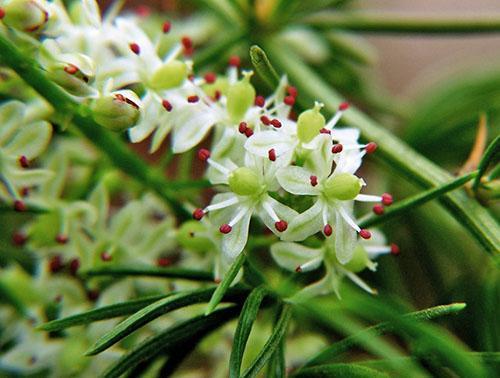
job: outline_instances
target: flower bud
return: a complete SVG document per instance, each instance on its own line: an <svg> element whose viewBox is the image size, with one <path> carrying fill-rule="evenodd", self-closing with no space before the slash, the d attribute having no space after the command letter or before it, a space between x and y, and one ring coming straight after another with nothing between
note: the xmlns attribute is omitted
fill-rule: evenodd
<svg viewBox="0 0 500 378"><path fill-rule="evenodd" d="M35 32L41 30L48 21L48 12L35 0L12 0L7 3L3 9L5 13L5 15L2 20L4 24L12 28L28 32Z"/></svg>
<svg viewBox="0 0 500 378"><path fill-rule="evenodd" d="M169 62L164 64L155 71L151 77L149 85L154 89L159 90L165 90L176 87L182 84L186 78L188 74L188 69L187 64L183 62L178 60L173 60Z"/></svg>
<svg viewBox="0 0 500 378"><path fill-rule="evenodd" d="M180 245L185 248L193 251L200 252L204 252L208 250L213 247L212 243L209 238L205 236L206 231L205 226L201 222L194 220L190 220L183 223L178 230L177 235L177 240Z"/></svg>
<svg viewBox="0 0 500 378"><path fill-rule="evenodd" d="M302 143L307 143L311 141L314 137L318 135L320 131L325 125L325 119L319 110L323 107L323 104L316 102L314 108L305 111L300 114L297 121L297 135L299 139Z"/></svg>
<svg viewBox="0 0 500 378"><path fill-rule="evenodd" d="M348 263L344 265L344 268L354 273L360 272L366 268L373 265L373 264L369 258L367 253L365 249L360 245L355 248L352 259Z"/></svg>
<svg viewBox="0 0 500 378"><path fill-rule="evenodd" d="M76 96L86 96L92 94L93 90L88 84L92 83L95 77L95 68L94 63L91 58L82 54L77 53L73 54L63 54L57 57L58 61L48 65L47 70L49 77L55 82L72 94Z"/></svg>
<svg viewBox="0 0 500 378"><path fill-rule="evenodd" d="M232 121L235 123L239 123L243 118L249 107L253 105L256 93L255 89L250 83L250 78L252 74L250 71L250 73L246 73L244 78L235 84L230 87L227 92L227 109Z"/></svg>
<svg viewBox="0 0 500 378"><path fill-rule="evenodd" d="M258 175L254 171L249 168L245 167L241 167L234 170L229 174L228 181L229 186L232 192L238 195L248 195L257 194L261 192L262 185L261 184Z"/></svg>
<svg viewBox="0 0 500 378"><path fill-rule="evenodd" d="M347 173L338 173L340 174L335 174L329 177L323 185L323 192L327 197L339 200L353 200L359 193L363 185L363 180L354 175Z"/></svg>
<svg viewBox="0 0 500 378"><path fill-rule="evenodd" d="M127 90L121 90L101 97L93 103L92 108L95 121L102 126L114 131L122 131L135 125L139 119L140 113L139 105L140 101L133 91Z"/></svg>

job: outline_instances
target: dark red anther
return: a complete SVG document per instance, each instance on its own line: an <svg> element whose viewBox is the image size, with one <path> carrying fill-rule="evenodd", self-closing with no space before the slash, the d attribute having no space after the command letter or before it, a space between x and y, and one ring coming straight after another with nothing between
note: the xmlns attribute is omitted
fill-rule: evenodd
<svg viewBox="0 0 500 378"><path fill-rule="evenodd" d="M344 111L348 109L350 105L349 104L348 102L342 102L339 106L339 111Z"/></svg>
<svg viewBox="0 0 500 378"><path fill-rule="evenodd" d="M28 168L29 166L29 162L26 156L23 155L19 157L19 163L22 168Z"/></svg>
<svg viewBox="0 0 500 378"><path fill-rule="evenodd" d="M321 128L323 129L320 129L320 133L323 134L331 134L331 130L325 128Z"/></svg>
<svg viewBox="0 0 500 378"><path fill-rule="evenodd" d="M390 247L391 251L391 254L396 256L400 254L400 249L398 245L394 243L391 243Z"/></svg>
<svg viewBox="0 0 500 378"><path fill-rule="evenodd" d="M239 67L241 64L241 60L239 56L231 56L229 59L229 65L235 67Z"/></svg>
<svg viewBox="0 0 500 378"><path fill-rule="evenodd" d="M69 270L71 275L76 276L78 269L79 271L80 265L80 261L78 258L74 258L70 260L69 265Z"/></svg>
<svg viewBox="0 0 500 378"><path fill-rule="evenodd" d="M387 193L383 193L381 197L382 197L382 203L387 206L390 206L393 202L393 198L391 194Z"/></svg>
<svg viewBox="0 0 500 378"><path fill-rule="evenodd" d="M67 236L65 235L60 234L56 236L55 241L59 244L63 244L61 245L67 244L69 240Z"/></svg>
<svg viewBox="0 0 500 378"><path fill-rule="evenodd" d="M28 239L27 235L22 232L18 231L13 233L12 236L11 241L12 239L12 244L16 246L22 246L26 243Z"/></svg>
<svg viewBox="0 0 500 378"><path fill-rule="evenodd" d="M221 233L226 234L230 233L232 231L232 227L228 224L224 224L222 225L221 225L219 229Z"/></svg>
<svg viewBox="0 0 500 378"><path fill-rule="evenodd" d="M241 134L244 134L246 131L248 127L247 123L245 122L240 122L238 129Z"/></svg>
<svg viewBox="0 0 500 378"><path fill-rule="evenodd" d="M263 96L259 95L255 97L255 102L254 102L256 106L260 107L264 107L265 103L265 98Z"/></svg>
<svg viewBox="0 0 500 378"><path fill-rule="evenodd" d="M172 262L169 258L165 257L159 257L156 261L156 265L159 267L166 267L172 264Z"/></svg>
<svg viewBox="0 0 500 378"><path fill-rule="evenodd" d="M26 205L23 201L19 200L15 200L14 203L14 210L18 212L22 212L26 211Z"/></svg>
<svg viewBox="0 0 500 378"><path fill-rule="evenodd" d="M105 262L108 262L112 260L112 255L106 251L103 251L100 255L101 260Z"/></svg>
<svg viewBox="0 0 500 378"><path fill-rule="evenodd" d="M219 284L221 281L221 279L219 278L214 278L213 282L216 284Z"/></svg>
<svg viewBox="0 0 500 378"><path fill-rule="evenodd" d="M76 74L79 70L78 67L72 64L68 64L64 69L65 72L71 75L72 75Z"/></svg>
<svg viewBox="0 0 500 378"><path fill-rule="evenodd" d="M193 48L193 43L190 37L186 36L185 36L181 38L181 42L185 50L189 50Z"/></svg>
<svg viewBox="0 0 500 378"><path fill-rule="evenodd" d="M383 214L385 210L383 205L379 204L377 204L373 206L373 212L377 215L381 215Z"/></svg>
<svg viewBox="0 0 500 378"><path fill-rule="evenodd" d="M202 161L207 161L210 157L211 154L209 150L204 148L201 148L198 152L198 158Z"/></svg>
<svg viewBox="0 0 500 378"><path fill-rule="evenodd" d="M20 193L22 197L27 197L29 194L30 189L27 187L23 187L22 189L21 187Z"/></svg>
<svg viewBox="0 0 500 378"><path fill-rule="evenodd" d="M271 123L272 126L276 128L280 128L282 127L282 123L277 119L272 119L270 123Z"/></svg>
<svg viewBox="0 0 500 378"><path fill-rule="evenodd" d="M130 49L134 54L139 55L140 53L140 46L136 43L130 43L129 46Z"/></svg>
<svg viewBox="0 0 500 378"><path fill-rule="evenodd" d="M310 178L310 182L311 186L315 187L318 183L318 179L317 176L313 175L311 175Z"/></svg>
<svg viewBox="0 0 500 378"><path fill-rule="evenodd" d="M214 96L214 100L217 101L221 98L222 94L220 90L215 90Z"/></svg>
<svg viewBox="0 0 500 378"><path fill-rule="evenodd" d="M275 222L275 227L277 231L282 232L286 231L287 227L288 227L288 223L287 222L283 220L278 220L280 221Z"/></svg>
<svg viewBox="0 0 500 378"><path fill-rule="evenodd" d="M204 77L205 81L209 84L211 84L215 82L217 78L216 74L213 72L209 72L204 75Z"/></svg>
<svg viewBox="0 0 500 378"><path fill-rule="evenodd" d="M91 289L87 291L87 296L88 300L92 301L96 301L99 298L100 294L98 290L96 289Z"/></svg>
<svg viewBox="0 0 500 378"><path fill-rule="evenodd" d="M63 299L63 295L61 294L59 294L55 296L54 301L56 303L61 303Z"/></svg>
<svg viewBox="0 0 500 378"><path fill-rule="evenodd" d="M245 134L247 138L251 137L254 133L252 129L248 127L245 131Z"/></svg>
<svg viewBox="0 0 500 378"><path fill-rule="evenodd" d="M296 88L297 87L291 86L287 86L287 93L291 96L295 98L298 96L298 92Z"/></svg>
<svg viewBox="0 0 500 378"><path fill-rule="evenodd" d="M366 229L361 229L359 232L360 237L364 239L370 239L371 237L371 232Z"/></svg>
<svg viewBox="0 0 500 378"><path fill-rule="evenodd" d="M375 142L371 142L367 144L365 148L366 152L369 154L374 153L378 146Z"/></svg>
<svg viewBox="0 0 500 378"><path fill-rule="evenodd" d="M295 270L296 273L301 273L302 271L302 270L301 266L297 266Z"/></svg>
<svg viewBox="0 0 500 378"><path fill-rule="evenodd" d="M274 161L276 160L276 154L275 149L270 149L268 152L268 156L269 160Z"/></svg>
<svg viewBox="0 0 500 378"><path fill-rule="evenodd" d="M56 273L62 270L64 266L63 261L61 255L54 255L49 261L49 271L52 273Z"/></svg>
<svg viewBox="0 0 500 378"><path fill-rule="evenodd" d="M163 33L168 33L171 29L171 22L167 21L165 21L162 26L162 29Z"/></svg>
<svg viewBox="0 0 500 378"><path fill-rule="evenodd" d="M294 105L296 100L295 101L295 97L288 95L290 96L286 96L283 101L284 101L285 104L289 106L293 106Z"/></svg>
<svg viewBox="0 0 500 378"><path fill-rule="evenodd" d="M197 220L201 220L205 214L205 213L202 208L198 208L194 210L192 214L193 218L193 219Z"/></svg>
<svg viewBox="0 0 500 378"><path fill-rule="evenodd" d="M0 8L0 20L4 18L5 16L5 10L2 8Z"/></svg>
<svg viewBox="0 0 500 378"><path fill-rule="evenodd" d="M261 122L265 125L267 126L271 124L271 120L266 116L264 115L260 117Z"/></svg>
<svg viewBox="0 0 500 378"><path fill-rule="evenodd" d="M162 105L166 111L171 112L171 111L173 108L172 104L167 100L163 99L165 100L162 100Z"/></svg>
<svg viewBox="0 0 500 378"><path fill-rule="evenodd" d="M341 144L334 144L332 147L331 152L335 154L338 153L342 152L343 148L343 145Z"/></svg>
<svg viewBox="0 0 500 378"><path fill-rule="evenodd" d="M199 101L199 97L196 95L192 95L187 97L187 101L190 103L197 103Z"/></svg>
<svg viewBox="0 0 500 378"><path fill-rule="evenodd" d="M151 13L151 9L149 6L142 4L143 5L138 5L134 10L136 14L140 17L148 17Z"/></svg>
<svg viewBox="0 0 500 378"><path fill-rule="evenodd" d="M330 224L326 224L323 229L323 231L324 235L328 237L332 235L333 229L331 225Z"/></svg>

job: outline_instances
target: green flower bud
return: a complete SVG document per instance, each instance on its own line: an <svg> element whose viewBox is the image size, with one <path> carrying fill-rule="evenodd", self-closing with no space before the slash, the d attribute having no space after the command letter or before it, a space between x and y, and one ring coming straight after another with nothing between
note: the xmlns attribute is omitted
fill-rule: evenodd
<svg viewBox="0 0 500 378"><path fill-rule="evenodd" d="M178 60L173 60L165 64L164 64L155 71L151 77L149 85L154 89L159 90L166 90L172 88L177 87L183 83L186 78L188 74L188 69L187 64L183 62Z"/></svg>
<svg viewBox="0 0 500 378"><path fill-rule="evenodd" d="M75 54L63 54L58 57L59 61L49 65L48 64L47 71L50 78L69 92L74 95L79 96L87 96L94 92L89 85L94 81L95 75L95 69L93 61L87 56L82 54L77 53Z"/></svg>
<svg viewBox="0 0 500 378"><path fill-rule="evenodd" d="M140 111L138 103L140 101L133 91L126 90L121 90L101 97L93 103L92 108L95 121L104 127L117 132L122 131L135 125L139 119Z"/></svg>
<svg viewBox="0 0 500 378"><path fill-rule="evenodd" d="M359 193L363 185L363 180L354 175L347 173L341 173L339 174L335 174L329 177L323 185L323 192L327 197L339 200L353 200Z"/></svg>
<svg viewBox="0 0 500 378"><path fill-rule="evenodd" d="M305 111L300 114L297 121L297 135L299 139L302 143L307 143L311 141L314 137L318 135L320 131L325 125L325 119L320 111L323 106L323 104L316 102L314 108Z"/></svg>
<svg viewBox="0 0 500 378"><path fill-rule="evenodd" d="M205 252L214 246L213 245L210 239L205 236L206 230L205 226L201 222L193 220L189 220L191 221L184 222L178 230L177 235L177 240L180 245L185 248L197 252Z"/></svg>
<svg viewBox="0 0 500 378"><path fill-rule="evenodd" d="M5 5L4 9L5 15L2 20L4 24L12 28L28 32L35 32L42 29L48 21L49 14L36 0L12 0Z"/></svg>
<svg viewBox="0 0 500 378"><path fill-rule="evenodd" d="M369 258L367 253L365 249L359 244L355 249L352 259L343 267L352 272L356 273L361 271L373 264Z"/></svg>
<svg viewBox="0 0 500 378"><path fill-rule="evenodd" d="M254 103L255 99L256 92L254 88L250 83L250 78L253 73L251 71L250 73L246 73L244 78L235 84L230 87L227 92L227 107L229 115L234 123L240 122L243 118L249 107Z"/></svg>
<svg viewBox="0 0 500 378"><path fill-rule="evenodd" d="M241 167L236 169L231 172L228 178L228 183L230 188L233 193L240 195L250 195L257 194L261 192L262 188L258 175L254 171L249 168L245 167Z"/></svg>

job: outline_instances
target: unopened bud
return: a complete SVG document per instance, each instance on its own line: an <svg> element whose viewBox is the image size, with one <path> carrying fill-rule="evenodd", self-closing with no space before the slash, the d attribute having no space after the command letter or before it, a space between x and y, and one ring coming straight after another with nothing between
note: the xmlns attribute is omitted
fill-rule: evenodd
<svg viewBox="0 0 500 378"><path fill-rule="evenodd" d="M306 110L299 115L297 122L297 135L300 141L304 143L308 143L316 136L320 133L320 130L324 128L325 124L325 118L320 112L323 105L319 103L316 103L313 109Z"/></svg>
<svg viewBox="0 0 500 378"><path fill-rule="evenodd" d="M72 94L76 96L87 96L93 93L93 89L89 85L94 81L95 75L95 65L91 58L82 54L76 53L74 54L62 54L57 57L57 62L48 65L47 68L48 76L55 82Z"/></svg>
<svg viewBox="0 0 500 378"><path fill-rule="evenodd" d="M353 200L359 193L363 185L363 180L354 175L347 173L342 173L338 174L335 174L329 177L323 185L323 191L326 196L332 198L339 200Z"/></svg>
<svg viewBox="0 0 500 378"><path fill-rule="evenodd" d="M48 21L49 16L47 12L37 0L11 0L3 7L4 16L2 20L4 24L15 29L31 33L39 31L45 26Z"/></svg>
<svg viewBox="0 0 500 378"><path fill-rule="evenodd" d="M253 86L251 85L250 80L252 73L247 73L244 78L229 88L227 94L227 106L228 112L233 122L237 123L241 121L244 117L247 111L254 103L256 92Z"/></svg>
<svg viewBox="0 0 500 378"><path fill-rule="evenodd" d="M99 98L93 103L92 108L95 121L102 126L114 131L122 131L135 125L139 119L140 113L140 109L139 107L140 101L136 94L129 90L121 90Z"/></svg>

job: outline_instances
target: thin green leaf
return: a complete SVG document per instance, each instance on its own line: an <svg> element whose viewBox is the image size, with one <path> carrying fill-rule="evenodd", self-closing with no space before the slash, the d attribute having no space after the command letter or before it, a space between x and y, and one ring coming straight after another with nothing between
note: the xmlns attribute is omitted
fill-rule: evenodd
<svg viewBox="0 0 500 378"><path fill-rule="evenodd" d="M491 163L498 162L500 151L500 135L493 140L487 148L479 164L478 169L478 173L473 183L473 188L475 191L479 187L480 181L482 177Z"/></svg>
<svg viewBox="0 0 500 378"><path fill-rule="evenodd" d="M182 268L168 267L162 267L146 266L140 267L116 266L111 267L105 267L93 269L85 271L80 274L84 278L88 277L105 276L121 277L134 276L146 276L172 278L181 278L196 281L213 281L213 277L212 273L208 272Z"/></svg>
<svg viewBox="0 0 500 378"><path fill-rule="evenodd" d="M259 75L265 82L268 85L272 88L276 86L279 81L279 76L275 70L270 63L268 57L260 47L254 45L250 49L250 56L252 64Z"/></svg>
<svg viewBox="0 0 500 378"><path fill-rule="evenodd" d="M216 14L222 19L230 23L238 25L243 25L242 18L237 9L231 1L225 0L194 0L203 5L212 11Z"/></svg>
<svg viewBox="0 0 500 378"><path fill-rule="evenodd" d="M86 324L98 321L122 316L132 314L145 307L169 295L159 295L142 298L106 306L70 316L45 323L37 327L38 329L48 331L56 331L74 326Z"/></svg>
<svg viewBox="0 0 500 378"><path fill-rule="evenodd" d="M303 378L329 378L338 377L361 378L379 378L388 377L390 376L377 370L363 366L360 366L356 364L332 364L330 365L322 365L302 370L296 374L292 375L292 377Z"/></svg>
<svg viewBox="0 0 500 378"><path fill-rule="evenodd" d="M360 227L365 228L374 226L414 208L418 207L455 189L459 188L469 181L476 177L479 172L475 171L459 177L448 183L429 190L418 193L418 194L397 202L385 209L383 215L378 215L372 214L365 218L361 219L360 223Z"/></svg>
<svg viewBox="0 0 500 378"><path fill-rule="evenodd" d="M240 370L245 348L254 322L257 316L261 303L265 296L267 291L263 286L259 286L252 291L246 300L242 309L241 313L235 333L229 363L229 374L231 378L236 378L240 377Z"/></svg>
<svg viewBox="0 0 500 378"><path fill-rule="evenodd" d="M285 348L286 341L286 337L283 337L280 341L277 348L272 355L268 363L267 374L266 376L278 378L285 378L286 376ZM275 323L280 320L276 318Z"/></svg>
<svg viewBox="0 0 500 378"><path fill-rule="evenodd" d="M120 323L110 331L105 334L98 340L94 344L86 353L86 355L95 355L105 350L144 325L164 314L190 305L207 301L214 292L214 288L203 289L175 294L159 300L143 308ZM226 296L234 299L234 295L241 294L241 290L234 289Z"/></svg>
<svg viewBox="0 0 500 378"><path fill-rule="evenodd" d="M229 288L232 283L240 270L244 262L246 257L244 252L241 252L234 262L232 264L229 269L226 273L223 279L217 287L210 300L204 315L210 314L216 307L219 303L226 292Z"/></svg>
<svg viewBox="0 0 500 378"><path fill-rule="evenodd" d="M133 368L143 361L156 357L159 353L168 353L174 351L186 340L190 339L195 335L204 336L220 326L238 315L240 309L237 305L231 307L218 310L207 316L201 315L177 324L158 334L146 340L137 346L110 366L103 375L104 378L115 378L120 376L128 370Z"/></svg>
<svg viewBox="0 0 500 378"><path fill-rule="evenodd" d="M280 316L276 325L271 335L258 355L249 368L243 373L242 377L247 378L255 377L271 357L279 345L282 339L285 335L287 331L289 321L293 310L289 304L284 304L282 308Z"/></svg>

